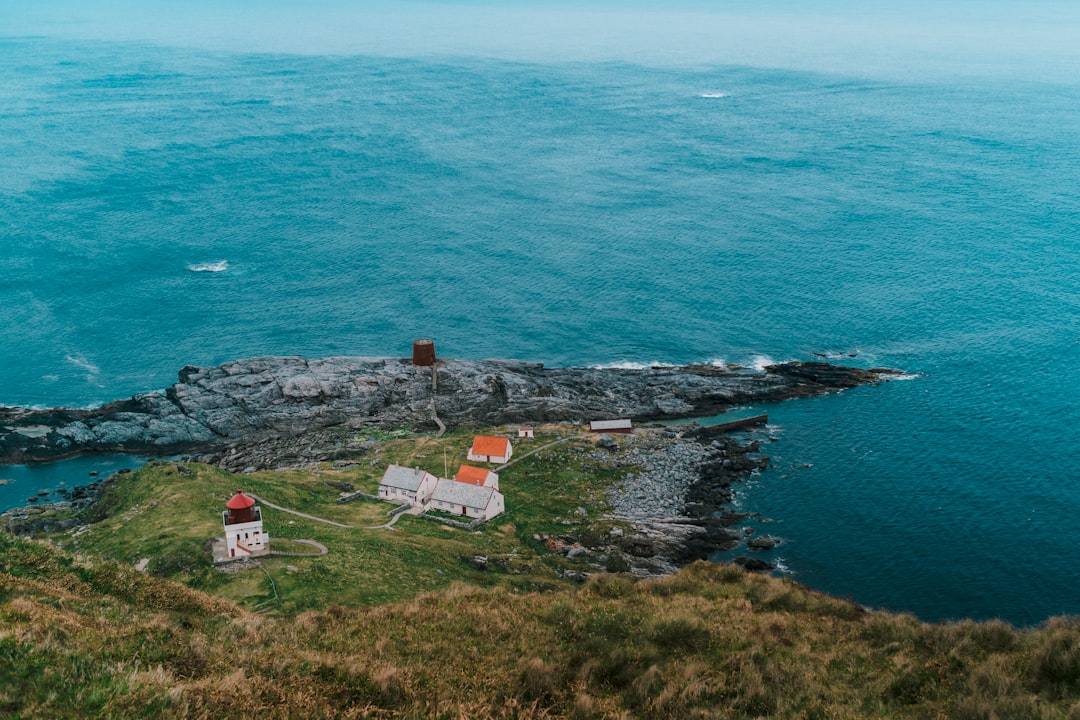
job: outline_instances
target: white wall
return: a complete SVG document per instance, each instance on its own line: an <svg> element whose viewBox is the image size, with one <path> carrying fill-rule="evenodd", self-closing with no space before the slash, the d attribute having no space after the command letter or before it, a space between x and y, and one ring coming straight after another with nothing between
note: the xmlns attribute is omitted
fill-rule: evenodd
<svg viewBox="0 0 1080 720"><path fill-rule="evenodd" d="M261 520L254 522L226 525L225 532L228 555L232 557L248 557L269 554L269 545L270 539L268 533L264 533ZM238 547L239 544L248 549L249 553Z"/></svg>

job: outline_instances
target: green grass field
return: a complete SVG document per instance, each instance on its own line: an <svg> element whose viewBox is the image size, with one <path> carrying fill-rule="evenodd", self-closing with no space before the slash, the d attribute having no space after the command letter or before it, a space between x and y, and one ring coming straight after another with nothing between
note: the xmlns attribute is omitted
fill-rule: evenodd
<svg viewBox="0 0 1080 720"><path fill-rule="evenodd" d="M622 473L590 465L584 450L592 441L571 428L552 426L544 437L514 443L517 458L564 436L570 439L517 462L500 474L500 488L506 499L506 512L471 532L405 515L390 529L384 528L392 504L359 499L345 504L335 503L343 491L326 483L350 483L358 490L373 494L388 463L420 467L440 476L454 474L464 459L474 433L461 431L440 438L387 436L373 452L358 456L352 466L335 468L329 463L303 470L273 471L236 475L214 467L192 463L156 462L112 482L95 513L105 518L51 537L61 547L132 565L147 558L149 572L228 599L243 606L282 615L337 605L360 607L387 603L448 587L458 581L480 586L503 586L521 591L565 586L560 570L580 568L580 562L550 553L534 536L567 531L566 521L581 530L583 508L590 531L605 532L615 523L603 520L606 490ZM220 514L227 499L240 488L276 505L351 526L345 529L263 506L264 527L270 533L272 549L295 551L294 539L310 539L326 545L330 553L316 557L270 557L259 560L262 568L227 574L213 567L207 541L223 534ZM471 558L481 554L491 561L485 570L474 569Z"/></svg>
<svg viewBox="0 0 1080 720"><path fill-rule="evenodd" d="M616 575L594 575L585 586L550 592L524 592L506 585L484 588L461 582L407 599L364 608L328 603L326 609L276 617L253 613L225 600L113 563L0 533L0 716L15 718L385 718L630 720L879 718L889 720L1080 720L1080 623L1059 618L1036 630L1020 632L1001 622L926 625L909 616L865 611L850 602L816 593L787 580L749 574L736 567L696 562L673 576L643 581ZM248 604L264 592L256 574L245 574L228 588ZM320 581L325 591L347 595L343 582ZM314 559L306 572L276 574L279 579L317 574Z"/></svg>
<svg viewBox="0 0 1080 720"><path fill-rule="evenodd" d="M669 577L640 581L626 575L595 574L581 587L560 578L579 561L550 552L533 535L609 533L614 521L604 519L606 491L627 469L613 470L590 453L590 439L564 428L568 440L522 460L500 474L508 511L472 533L406 514L387 530L388 504L363 500L337 505L341 482L373 494L387 462L419 466L443 476L444 451L452 475L472 436L462 431L438 439L389 433L352 465L236 475L206 465L159 462L112 481L103 500L84 512L82 525L37 542L0 533L0 717L247 718L408 718L727 719L1080 720L1080 625L1065 617L1023 633L1000 622L927 625L909 616L874 612L786 581L747 573L736 567L698 562ZM347 525L340 527L262 507L272 546L290 552L311 552L299 539L315 540L330 549L326 556L264 558L251 569L225 573L212 566L207 541L222 534L220 512L237 488L257 494L268 502ZM552 427L546 437L516 444L518 458L559 436ZM486 571L473 567L476 554L489 558ZM148 559L147 574L133 566Z"/></svg>

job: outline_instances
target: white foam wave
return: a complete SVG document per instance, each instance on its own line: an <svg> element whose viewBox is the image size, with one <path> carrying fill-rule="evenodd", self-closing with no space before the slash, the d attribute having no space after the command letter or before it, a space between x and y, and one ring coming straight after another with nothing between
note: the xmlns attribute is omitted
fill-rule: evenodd
<svg viewBox="0 0 1080 720"><path fill-rule="evenodd" d="M816 352L810 353L814 356L828 360L842 359L847 358L854 358L859 356L861 352L858 348L848 350L828 350L824 352Z"/></svg>
<svg viewBox="0 0 1080 720"><path fill-rule="evenodd" d="M84 356L80 354L73 355L69 354L65 356L65 360L76 367L86 371L85 380L88 384L98 387L103 387L99 381L100 369L97 365L90 361Z"/></svg>
<svg viewBox="0 0 1080 720"><path fill-rule="evenodd" d="M887 381L908 381L917 379L923 376L921 373L901 373L899 374L887 374L880 376Z"/></svg>
<svg viewBox="0 0 1080 720"><path fill-rule="evenodd" d="M617 369L640 370L649 369L655 367L679 367L674 363L658 362L644 363L628 361L620 361L612 363L593 365L592 368L601 370L610 369Z"/></svg>
<svg viewBox="0 0 1080 720"><path fill-rule="evenodd" d="M766 367L777 364L772 358L766 355L755 355L749 366L753 368L753 369L760 372L764 372Z"/></svg>
<svg viewBox="0 0 1080 720"><path fill-rule="evenodd" d="M770 365L779 364L791 360L776 360L766 354L757 354L747 363L729 363L727 359L720 357L709 359L699 363L692 361L688 364L701 364L721 368L733 367L738 368L750 368L761 373ZM660 361L642 362L625 360L608 363L595 364L589 367L600 370L617 369L639 370L652 368L681 367L685 364Z"/></svg>
<svg viewBox="0 0 1080 720"><path fill-rule="evenodd" d="M712 92L710 93L699 93L697 97L706 99L717 98L724 98L729 97L729 93L717 92Z"/></svg>
<svg viewBox="0 0 1080 720"><path fill-rule="evenodd" d="M214 262L198 263L187 265L186 269L193 272L205 272L212 273L223 272L229 269L229 262L225 260Z"/></svg>
<svg viewBox="0 0 1080 720"><path fill-rule="evenodd" d="M85 370L92 376L100 374L100 368L81 355L73 356L69 354L64 357L66 361L80 368Z"/></svg>

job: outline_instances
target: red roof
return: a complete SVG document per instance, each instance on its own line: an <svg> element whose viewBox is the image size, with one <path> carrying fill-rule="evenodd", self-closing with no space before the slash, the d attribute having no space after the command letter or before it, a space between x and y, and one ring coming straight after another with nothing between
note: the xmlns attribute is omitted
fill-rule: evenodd
<svg viewBox="0 0 1080 720"><path fill-rule="evenodd" d="M462 465L459 470L454 479L459 482L462 482L479 486L483 486L485 481L488 477L489 471L483 468L466 465Z"/></svg>
<svg viewBox="0 0 1080 720"><path fill-rule="evenodd" d="M484 436L475 436L471 451L472 455L491 456L498 456L503 457L508 454L509 443L508 439L500 437Z"/></svg>
<svg viewBox="0 0 1080 720"><path fill-rule="evenodd" d="M249 508L255 505L256 501L252 498L244 494L242 490L238 490L235 496L227 502L226 507L231 510L237 510Z"/></svg>

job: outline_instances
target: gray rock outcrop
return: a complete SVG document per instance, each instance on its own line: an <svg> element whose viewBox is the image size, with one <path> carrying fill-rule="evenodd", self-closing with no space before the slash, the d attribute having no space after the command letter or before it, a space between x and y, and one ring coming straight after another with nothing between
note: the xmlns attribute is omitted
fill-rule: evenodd
<svg viewBox="0 0 1080 720"><path fill-rule="evenodd" d="M199 450L298 435L319 428L411 425L420 428L433 425L433 406L442 420L451 425L489 425L629 417L638 420L710 415L734 405L807 396L879 381L879 373L818 362L795 362L769 366L764 372L697 365L638 369L546 368L541 363L501 360L472 361L440 360L434 371L397 358L340 358L258 357L211 367L184 367L177 383L162 392L151 392L89 410L0 408L0 463L44 461L86 452L121 451L159 454Z"/></svg>

